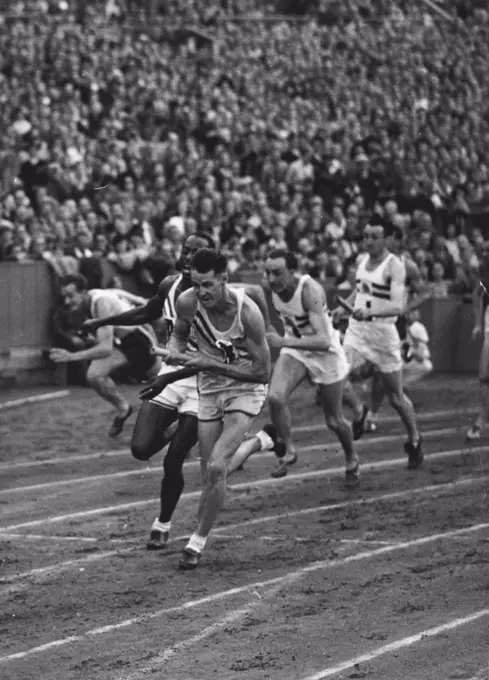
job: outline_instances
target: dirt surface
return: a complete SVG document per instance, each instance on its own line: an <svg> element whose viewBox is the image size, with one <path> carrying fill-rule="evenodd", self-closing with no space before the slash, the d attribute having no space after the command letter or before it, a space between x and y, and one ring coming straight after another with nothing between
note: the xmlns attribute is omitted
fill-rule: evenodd
<svg viewBox="0 0 489 680"><path fill-rule="evenodd" d="M271 454L256 455L232 478L225 508L197 572L181 573L176 569L181 548L194 525L199 492L199 466L192 456L186 465L186 489L175 514L170 545L163 553L146 552L145 543L156 511L162 456L143 465L132 459L128 450L130 426L116 443L105 436L111 414L89 390L72 390L69 400L49 402L0 413L0 680L138 680L148 678L171 680L317 680L325 678L392 680L489 680L489 546L488 479L489 439L468 448L463 435L475 401L475 379L439 377L413 389L427 456L422 470L406 471L402 428L394 414L386 408L377 434L365 436L357 446L362 462L361 488L348 492L342 488L342 459L338 446L325 429L311 389L298 392L293 405L300 459L283 480L269 478L275 460ZM136 401L137 388L127 388Z"/></svg>

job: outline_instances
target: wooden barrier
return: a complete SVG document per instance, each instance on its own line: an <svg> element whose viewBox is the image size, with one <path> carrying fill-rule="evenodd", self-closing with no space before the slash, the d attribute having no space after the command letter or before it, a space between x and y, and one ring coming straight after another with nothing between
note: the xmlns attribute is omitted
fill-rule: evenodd
<svg viewBox="0 0 489 680"><path fill-rule="evenodd" d="M39 366L47 363L42 359L43 351L51 346L50 329L50 318L55 302L55 289L50 268L45 262L24 264L6 263L0 264L0 289L2 296L0 319L0 377L17 369L32 369L34 356ZM457 296L442 300L430 300L421 307L421 317L430 335L434 369L439 372L476 372L481 344L471 341L473 315L471 305L463 302ZM252 272L241 277L231 276L231 282L262 285L261 274ZM281 324L271 304L270 296L267 292L271 321L280 330ZM327 284L325 288L331 306L335 292L334 287ZM63 381L58 376L53 380L58 384Z"/></svg>

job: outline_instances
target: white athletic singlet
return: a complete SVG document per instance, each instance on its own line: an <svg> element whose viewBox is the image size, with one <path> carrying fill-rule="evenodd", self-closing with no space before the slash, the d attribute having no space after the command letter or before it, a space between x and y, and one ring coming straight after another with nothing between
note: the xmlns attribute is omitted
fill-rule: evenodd
<svg viewBox="0 0 489 680"><path fill-rule="evenodd" d="M386 272L387 266L396 256L391 253L373 270L368 272L367 267L371 257L367 254L361 261L358 266L356 276L356 293L354 305L355 310L360 309L368 311L371 315L382 314L388 309L391 302L391 283L390 278ZM374 320L370 323L395 323L396 316L384 317ZM352 318L350 323L365 323L359 322Z"/></svg>
<svg viewBox="0 0 489 680"><path fill-rule="evenodd" d="M389 316L360 321L351 316L343 343L352 371L357 369L367 362L378 368L381 372L386 374L399 371L402 367L402 361L400 347L400 338L396 326L396 316ZM367 271L366 265L370 260L370 256L366 255L359 264L356 276L356 291L354 309L362 309L375 317L375 315L387 312L391 298L391 280L386 270L388 265L396 256L391 253L372 271Z"/></svg>
<svg viewBox="0 0 489 680"><path fill-rule="evenodd" d="M90 289L88 293L90 300L90 313L92 318L99 318L95 312L96 303L103 299L110 307L110 312L108 316L119 314L134 309L135 305L123 297L118 295L117 289ZM141 325L136 327L126 326L113 326L113 332L115 337L121 339L137 329L149 337L153 343L155 339L152 330L150 326Z"/></svg>
<svg viewBox="0 0 489 680"><path fill-rule="evenodd" d="M340 333L333 327L326 303L323 310L331 342L328 351L317 351L286 347L281 349L281 354L291 356L305 367L308 377L313 383L326 385L335 383L345 378L348 372L348 366L345 354L341 344ZM308 311L303 308L302 299L304 285L312 279L309 275L302 275L298 280L298 284L291 299L287 302L283 301L278 295L272 292L272 304L284 323L285 336L298 338L316 334L310 323Z"/></svg>
<svg viewBox="0 0 489 680"><path fill-rule="evenodd" d="M227 331L220 331L214 327L204 307L197 300L197 308L192 323L199 352L205 356L221 362L241 366L252 366L252 359L245 345L246 337L241 318L243 304L245 297L245 289L241 288L231 292L236 298L237 306L236 313ZM200 393L209 393L229 389L235 389L238 382L236 379L208 372L200 372L198 383ZM252 388L250 383L243 383L248 391Z"/></svg>
<svg viewBox="0 0 489 680"><path fill-rule="evenodd" d="M299 338L305 336L315 335L316 333L310 323L308 311L304 309L302 302L303 290L305 283L312 280L311 276L306 274L299 277L297 287L291 299L285 303L276 293L272 292L272 302L275 309L282 319L286 336ZM340 347L340 335L333 327L328 311L327 304L325 304L323 309L327 327L332 343L331 347L329 351L333 352ZM319 352L311 352L316 354ZM320 353L324 356L324 352Z"/></svg>
<svg viewBox="0 0 489 680"><path fill-rule="evenodd" d="M165 320L167 329L167 337L169 341L175 325L177 316L176 311L176 292L183 278L181 273L172 284L163 305L163 319ZM197 346L193 332L192 330L187 343L187 347L189 351L197 351Z"/></svg>

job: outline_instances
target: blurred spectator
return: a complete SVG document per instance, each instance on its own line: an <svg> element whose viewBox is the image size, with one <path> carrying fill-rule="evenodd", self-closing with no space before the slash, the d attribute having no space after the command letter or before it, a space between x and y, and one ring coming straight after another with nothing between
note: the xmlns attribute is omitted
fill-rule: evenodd
<svg viewBox="0 0 489 680"><path fill-rule="evenodd" d="M489 143L488 89L489 19L484 4L446 1L443 7L457 17L453 24L401 0L354 3L305 3L305 22L263 21L263 15L278 8L275 2L201 3L173 0L147 4L118 0L77 3L67 0L63 12L39 1L30 12L0 22L1 67L0 147L1 169L0 260L48 260L58 272L74 265L89 268L94 282L103 275L102 258L150 293L178 259L185 235L204 229L231 255L238 271L254 271L269 246L288 246L297 252L301 268L324 280L351 277L350 261L361 251L360 231L375 208L403 231L406 249L440 292L448 280L452 291L463 290L476 276L487 238L485 226L489 208L489 167L483 151ZM233 13L254 11L254 21L234 20Z"/></svg>
<svg viewBox="0 0 489 680"><path fill-rule="evenodd" d="M437 299L443 299L448 297L449 289L449 283L445 277L445 271L443 263L439 261L435 261L433 264L432 273L432 281L430 285L430 289L433 297Z"/></svg>

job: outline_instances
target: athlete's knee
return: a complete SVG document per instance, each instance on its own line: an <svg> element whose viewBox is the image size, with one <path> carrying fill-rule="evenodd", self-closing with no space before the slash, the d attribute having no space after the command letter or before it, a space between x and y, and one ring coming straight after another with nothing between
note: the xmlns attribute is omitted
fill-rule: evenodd
<svg viewBox="0 0 489 680"><path fill-rule="evenodd" d="M108 375L105 371L102 371L98 368L91 365L88 369L86 376L86 378L88 385L93 387L101 384L107 379Z"/></svg>
<svg viewBox="0 0 489 680"><path fill-rule="evenodd" d="M131 441L131 452L134 458L141 461L145 461L149 460L153 453L148 444L147 438L140 437L135 432Z"/></svg>
<svg viewBox="0 0 489 680"><path fill-rule="evenodd" d="M339 415L333 415L331 414L326 416L326 423L328 428L334 432L338 432L347 422L343 416Z"/></svg>
<svg viewBox="0 0 489 680"><path fill-rule="evenodd" d="M404 405L405 401L405 399L403 393L400 393L396 391L389 393L389 401L391 405L394 409L399 410Z"/></svg>
<svg viewBox="0 0 489 680"><path fill-rule="evenodd" d="M227 467L226 463L222 458L217 460L211 460L207 466L206 471L206 479L208 483L212 486L216 485L226 477Z"/></svg>
<svg viewBox="0 0 489 680"><path fill-rule="evenodd" d="M282 408L286 405L286 401L285 394L278 390L271 390L268 395L268 403L270 408Z"/></svg>

